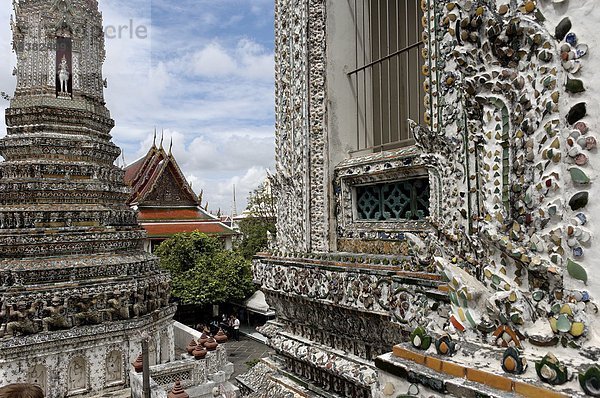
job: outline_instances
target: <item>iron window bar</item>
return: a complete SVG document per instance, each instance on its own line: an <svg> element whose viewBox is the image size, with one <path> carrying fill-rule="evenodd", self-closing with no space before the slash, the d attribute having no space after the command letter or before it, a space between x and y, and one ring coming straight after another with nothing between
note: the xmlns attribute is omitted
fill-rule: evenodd
<svg viewBox="0 0 600 398"><path fill-rule="evenodd" d="M412 49L423 45L423 41L419 41L408 46L404 48L393 52L385 56L360 67L354 70L347 73L348 77L354 74L364 70L368 68L400 54L410 51Z"/></svg>

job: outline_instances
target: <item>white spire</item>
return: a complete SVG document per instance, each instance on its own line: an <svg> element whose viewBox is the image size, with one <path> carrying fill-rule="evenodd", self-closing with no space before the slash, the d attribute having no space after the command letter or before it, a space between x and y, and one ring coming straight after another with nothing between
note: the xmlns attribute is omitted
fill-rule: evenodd
<svg viewBox="0 0 600 398"><path fill-rule="evenodd" d="M232 218L237 216L237 208L236 195L236 191L235 184L233 184L233 199L232 214Z"/></svg>

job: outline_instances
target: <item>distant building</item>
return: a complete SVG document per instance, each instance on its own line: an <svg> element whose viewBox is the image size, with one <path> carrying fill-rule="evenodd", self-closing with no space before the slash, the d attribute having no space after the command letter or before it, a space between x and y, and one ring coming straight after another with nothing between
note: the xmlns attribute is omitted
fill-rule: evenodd
<svg viewBox="0 0 600 398"><path fill-rule="evenodd" d="M153 252L158 244L177 233L184 233L198 231L209 235L218 236L225 244L228 249L232 249L232 237L237 234L234 230L220 221L220 219L201 208L200 203L201 199L194 193L170 151L167 153L164 149L153 144L146 155L125 168L125 183L131 187L132 191L127 203L133 208L139 211L138 218L141 224L147 232L147 238L144 246L146 251Z"/></svg>

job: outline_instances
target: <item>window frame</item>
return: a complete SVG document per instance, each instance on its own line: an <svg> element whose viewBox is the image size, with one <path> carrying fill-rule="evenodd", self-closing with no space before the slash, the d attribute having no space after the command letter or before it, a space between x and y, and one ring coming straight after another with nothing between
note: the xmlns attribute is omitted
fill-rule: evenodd
<svg viewBox="0 0 600 398"><path fill-rule="evenodd" d="M387 152L372 154L358 158L349 158L345 160L336 167L333 185L335 197L335 212L338 239L353 238L377 239L392 237L387 233L420 232L430 230L431 226L430 219L436 219L439 211L440 185L439 174L436 169L425 163L418 148L411 146ZM397 219L382 221L361 219L357 216L356 199L356 186L398 181L426 177L429 181L429 215L421 220L413 220Z"/></svg>

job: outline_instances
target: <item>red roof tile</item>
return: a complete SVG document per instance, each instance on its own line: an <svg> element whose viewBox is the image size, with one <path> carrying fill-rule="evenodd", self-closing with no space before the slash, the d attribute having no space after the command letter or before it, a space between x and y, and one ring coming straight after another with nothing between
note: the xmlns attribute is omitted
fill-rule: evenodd
<svg viewBox="0 0 600 398"><path fill-rule="evenodd" d="M138 215L138 220L214 220L197 208L141 208Z"/></svg>
<svg viewBox="0 0 600 398"><path fill-rule="evenodd" d="M130 185L133 181L133 180L138 173L143 164L146 159L147 155L142 158L138 160L126 167L125 168L125 174L124 181L125 179L125 184Z"/></svg>

